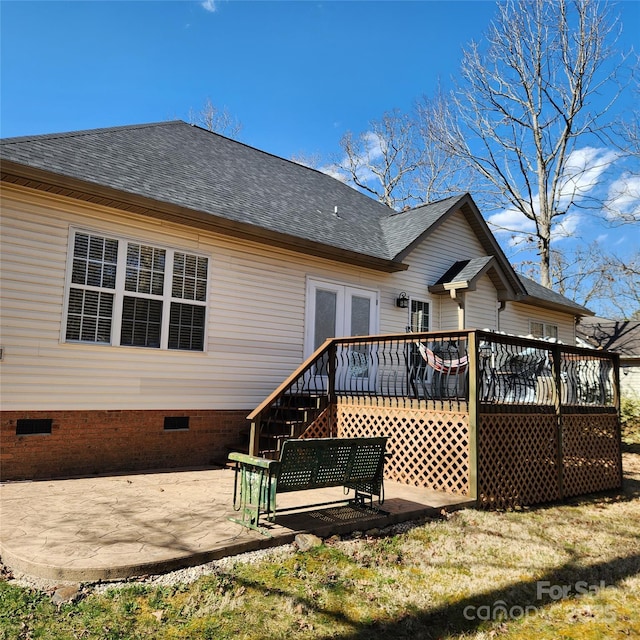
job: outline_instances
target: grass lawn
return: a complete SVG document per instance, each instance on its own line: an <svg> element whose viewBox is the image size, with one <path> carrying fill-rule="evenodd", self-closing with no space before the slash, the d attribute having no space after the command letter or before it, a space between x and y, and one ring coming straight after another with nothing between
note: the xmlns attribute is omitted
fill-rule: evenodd
<svg viewBox="0 0 640 640"><path fill-rule="evenodd" d="M426 521L398 535L329 541L311 551L251 564L239 562L188 585L159 586L137 581L102 594L90 593L77 602L56 606L48 595L0 581L0 638L23 639L265 639L426 639L431 638L606 639L640 637L640 444L630 441L624 454L625 483L623 493L602 495L559 505L502 513L465 510L439 520Z"/></svg>

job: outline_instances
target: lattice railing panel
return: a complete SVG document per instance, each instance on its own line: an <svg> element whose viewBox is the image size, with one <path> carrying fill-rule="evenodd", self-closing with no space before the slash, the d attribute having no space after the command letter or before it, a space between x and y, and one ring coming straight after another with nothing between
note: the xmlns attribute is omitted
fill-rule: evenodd
<svg viewBox="0 0 640 640"><path fill-rule="evenodd" d="M564 496L575 496L605 490L619 488L622 482L622 474L620 452L620 441L616 414L572 414L563 416Z"/></svg>
<svg viewBox="0 0 640 640"><path fill-rule="evenodd" d="M470 485L469 426L468 414L409 407L363 405L352 403L339 403L337 409L338 433L339 437L385 436L389 438L387 445L388 460L385 466L385 478L401 483L469 496Z"/></svg>
<svg viewBox="0 0 640 640"><path fill-rule="evenodd" d="M517 413L519 414L483 414L478 416L477 453L478 505L483 508L498 509L546 502L560 498L557 462L557 420L555 415Z"/></svg>

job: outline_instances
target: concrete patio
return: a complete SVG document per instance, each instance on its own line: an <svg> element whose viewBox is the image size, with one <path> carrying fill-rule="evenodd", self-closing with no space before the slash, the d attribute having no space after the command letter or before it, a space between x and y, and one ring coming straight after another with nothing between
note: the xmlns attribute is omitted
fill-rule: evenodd
<svg viewBox="0 0 640 640"><path fill-rule="evenodd" d="M432 491L391 482L385 484L384 513L375 514L342 505L320 507L281 513L270 528L270 538L231 522L234 472L228 469L199 469L44 481L0 483L0 554L3 563L11 569L42 578L75 581L113 580L168 571L254 550L291 543L298 533L309 532L323 537L376 528L470 506L471 502L463 496ZM296 508L345 498L342 488L285 493L278 498L278 509Z"/></svg>

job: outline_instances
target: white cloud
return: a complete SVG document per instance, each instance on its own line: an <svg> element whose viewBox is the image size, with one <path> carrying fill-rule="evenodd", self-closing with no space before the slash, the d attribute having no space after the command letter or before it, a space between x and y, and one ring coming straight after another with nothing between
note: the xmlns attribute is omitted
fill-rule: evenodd
<svg viewBox="0 0 640 640"><path fill-rule="evenodd" d="M599 185L602 174L621 156L616 152L606 148L585 147L571 152L567 160L559 188L559 206L569 205L572 201L584 198Z"/></svg>
<svg viewBox="0 0 640 640"><path fill-rule="evenodd" d="M318 170L346 184L348 180L344 172L339 169L336 164L332 164L319 167Z"/></svg>
<svg viewBox="0 0 640 640"><path fill-rule="evenodd" d="M564 216L552 227L551 232L553 238L558 239L572 237L580 225L583 218L584 217L577 213L571 213Z"/></svg>
<svg viewBox="0 0 640 640"><path fill-rule="evenodd" d="M362 134L363 148L361 152L356 158L356 164L359 168L358 173L358 178L363 184L377 179L375 175L366 165L373 164L383 156L383 141L379 135L372 131L368 131ZM350 176L336 164L319 167L320 171L345 183L349 182ZM344 166L349 166L347 155L342 160L340 164Z"/></svg>
<svg viewBox="0 0 640 640"><path fill-rule="evenodd" d="M601 182L603 175L620 156L617 152L606 148L585 147L573 151L568 158L565 167L564 175L560 182L558 189L557 207L561 210L569 208L572 203L578 203L589 195L595 189L602 186ZM507 209L489 217L488 221L494 228L497 233L535 234L535 223L520 212L513 209ZM583 218L579 215L573 212L561 217L555 224L551 232L557 237L568 237L574 234ZM536 217L540 211L539 196L537 193L533 198L532 207ZM518 239L512 239L516 244Z"/></svg>
<svg viewBox="0 0 640 640"><path fill-rule="evenodd" d="M491 225L499 232L514 232L526 234L535 232L535 225L533 221L528 218L521 212L513 209L508 209L500 212L489 217L487 221Z"/></svg>
<svg viewBox="0 0 640 640"><path fill-rule="evenodd" d="M382 148L384 141L377 133L370 131L366 131L362 137L365 144L365 148L363 154L363 160L370 162L377 160L383 156L383 148Z"/></svg>
<svg viewBox="0 0 640 640"><path fill-rule="evenodd" d="M215 0L204 0L201 2L201 6L207 11L212 13L216 11L217 7L216 8Z"/></svg>
<svg viewBox="0 0 640 640"><path fill-rule="evenodd" d="M609 185L608 198L605 204L608 219L613 221L618 220L633 220L640 221L640 175L636 175L629 173L625 173Z"/></svg>

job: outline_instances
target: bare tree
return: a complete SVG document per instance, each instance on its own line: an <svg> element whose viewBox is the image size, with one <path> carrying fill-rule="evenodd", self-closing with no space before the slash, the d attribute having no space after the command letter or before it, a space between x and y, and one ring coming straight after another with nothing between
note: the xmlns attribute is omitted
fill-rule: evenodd
<svg viewBox="0 0 640 640"><path fill-rule="evenodd" d="M291 155L290 160L297 163L310 168L316 169L320 168L323 164L322 155L318 152L308 153L304 151L300 151Z"/></svg>
<svg viewBox="0 0 640 640"><path fill-rule="evenodd" d="M553 249L551 257L551 274L558 292L587 307L596 310L597 314L606 317L628 319L640 312L640 252L636 252L624 258L609 252L596 241L588 245L583 245L572 251ZM535 277L539 265L530 263L521 263L516 267L530 277Z"/></svg>
<svg viewBox="0 0 640 640"><path fill-rule="evenodd" d="M502 228L517 233L523 230L522 221L538 250L540 282L551 287L551 248L555 232L570 232L568 215L587 205L597 179L619 156L603 147L611 120L607 116L619 92L616 80L617 65L612 64L617 22L610 16L608 7L593 0L507 0L498 4L498 14L489 31L486 50L473 43L464 54L462 66L462 84L452 95L450 105L441 105L433 124L435 137L444 151L464 162L480 176L487 186L487 204L496 210L503 210ZM609 96L603 105L603 96Z"/></svg>
<svg viewBox="0 0 640 640"><path fill-rule="evenodd" d="M627 258L622 258L612 255L604 256L602 262L603 274L609 290L604 290L602 297L612 311L610 315L614 317L628 319L637 318L640 313L640 250Z"/></svg>
<svg viewBox="0 0 640 640"><path fill-rule="evenodd" d="M634 75L632 79L632 106L628 115L620 123L621 135L625 145L625 150L632 156L636 158L640 158L640 55L635 55L635 63L632 67L634 71Z"/></svg>
<svg viewBox="0 0 640 640"><path fill-rule="evenodd" d="M201 110L196 112L190 109L189 116L189 122L202 127L212 132L218 133L230 138L237 139L242 129L242 124L236 117L231 115L226 107L221 108L216 107L208 97L205 105Z"/></svg>
<svg viewBox="0 0 640 640"><path fill-rule="evenodd" d="M415 108L417 121L423 150L422 161L415 177L416 190L425 203L441 199L455 194L474 191L476 187L474 179L475 173L469 170L466 165L459 156L451 154L438 143L438 139L436 134L438 121L441 113L446 110L448 102L446 96L439 88L435 95L431 98L424 96L416 102Z"/></svg>
<svg viewBox="0 0 640 640"><path fill-rule="evenodd" d="M606 213L609 221L613 224L627 224L640 222L640 80L640 56L635 56L635 63L632 67L636 73L631 84L631 107L621 118L617 128L619 144L622 153L628 161L621 176L610 185L606 204Z"/></svg>
<svg viewBox="0 0 640 640"><path fill-rule="evenodd" d="M397 110L385 112L380 120L370 122L369 130L358 135L348 132L344 134L340 141L340 145L343 155L335 164L333 171L376 199L392 208L401 208L421 199L413 192L409 177L416 172L422 161L422 151L415 119Z"/></svg>
<svg viewBox="0 0 640 640"><path fill-rule="evenodd" d="M468 180L464 181L459 176L459 163L457 159L445 154L441 148L432 144L427 115L431 113L432 102L425 98L416 104L415 112L405 113L397 109L384 113L381 119L370 122L368 130L356 135L349 131L340 140L342 155L331 165L323 170L351 184L392 208L399 209L440 199L452 194L468 190Z"/></svg>

